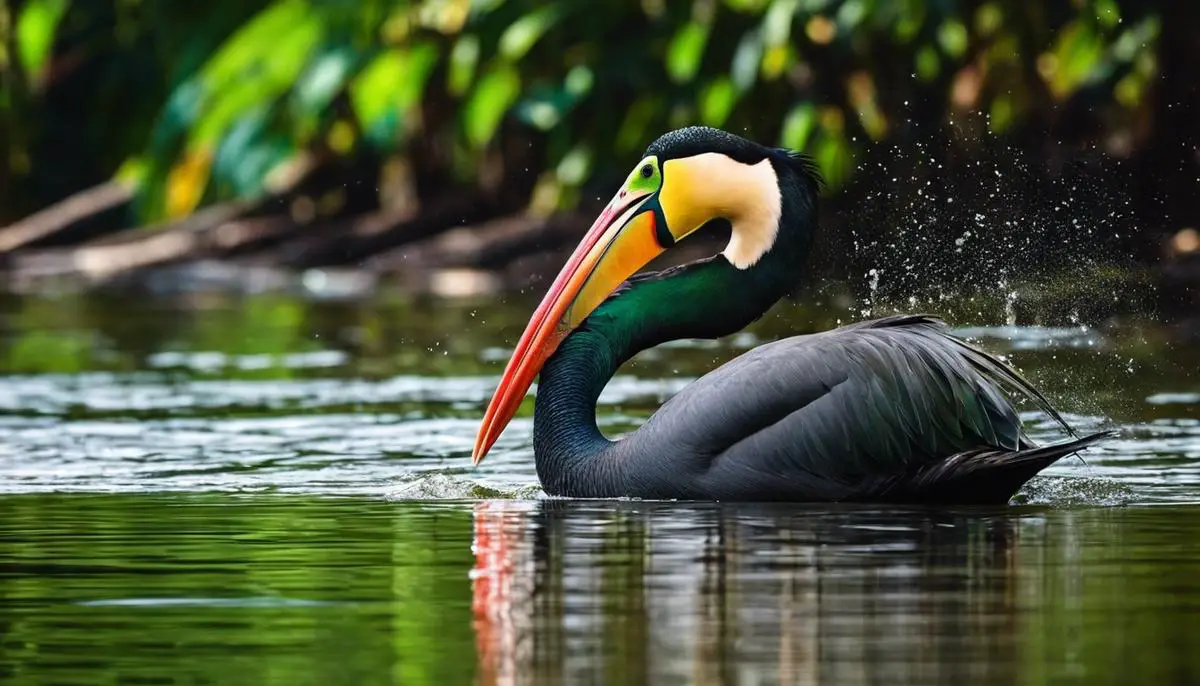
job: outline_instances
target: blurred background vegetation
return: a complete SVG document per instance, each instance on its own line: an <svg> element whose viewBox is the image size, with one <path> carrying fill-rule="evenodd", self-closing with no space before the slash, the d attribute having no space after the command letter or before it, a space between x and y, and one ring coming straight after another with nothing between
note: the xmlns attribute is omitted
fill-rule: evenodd
<svg viewBox="0 0 1200 686"><path fill-rule="evenodd" d="M26 278L80 272L96 281L158 265L209 257L289 268L365 266L400 274L442 268L477 274L463 289L489 289L555 268L561 252L650 141L668 129L700 122L810 153L830 180L826 214L830 270L857 277L889 251L945 245L944 270L962 264L963 245L979 256L1009 249L1009 261L1072 263L1101 252L1147 264L1188 259L1197 250L1200 98L1191 69L1200 62L1200 9L1186 0L630 0L539 2L532 0L218 0L195 4L157 0L7 0L0 10L0 262ZM1076 247L1056 248L1066 235Z"/></svg>

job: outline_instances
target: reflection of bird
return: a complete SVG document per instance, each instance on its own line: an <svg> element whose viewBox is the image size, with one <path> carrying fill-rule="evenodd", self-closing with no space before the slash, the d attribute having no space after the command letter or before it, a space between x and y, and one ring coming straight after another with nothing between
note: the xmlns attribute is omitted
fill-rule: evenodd
<svg viewBox="0 0 1200 686"><path fill-rule="evenodd" d="M706 375L664 404L640 429L616 443L603 438L595 422L595 402L617 368L637 352L673 339L724 337L760 317L791 285L808 252L816 219L817 172L806 158L710 128L686 128L657 139L583 239L537 309L506 368L477 437L473 458L480 461L507 425L536 376L541 375L535 409L534 447L539 477L547 493L564 496L752 500L1004 503L1032 476L1050 464L1109 435L1105 433L1042 448L1029 440L1002 389L1027 394L1065 427L1062 417L1024 379L997 359L949 335L940 321L924 316L895 316L762 345ZM712 220L728 220L732 236L722 254L657 273L630 276L666 249Z"/></svg>

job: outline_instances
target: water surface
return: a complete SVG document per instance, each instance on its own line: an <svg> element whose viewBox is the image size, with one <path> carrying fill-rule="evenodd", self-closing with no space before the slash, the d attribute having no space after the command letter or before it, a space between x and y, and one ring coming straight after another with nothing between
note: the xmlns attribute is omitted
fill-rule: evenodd
<svg viewBox="0 0 1200 686"><path fill-rule="evenodd" d="M1172 342L1164 328L1131 321L1097 328L1059 321L1009 327L993 314L959 319L960 332L1011 358L1058 403L1081 430L1117 426L1120 439L1049 469L1004 510L919 510L554 500L540 497L530 452L530 401L480 469L468 464L477 421L530 304L376 299L366 302L196 294L169 298L117 296L0 297L0 683L834 683L1189 683L1200 679L1200 654L1191 646L1200 607L1200 426L1197 348ZM622 370L601 399L600 424L611 435L634 429L660 402L717 363L774 337L830 327L848 313L784 305L746 333L718 343L688 342L649 351ZM1062 438L1044 416L1027 413L1030 430L1041 440Z"/></svg>

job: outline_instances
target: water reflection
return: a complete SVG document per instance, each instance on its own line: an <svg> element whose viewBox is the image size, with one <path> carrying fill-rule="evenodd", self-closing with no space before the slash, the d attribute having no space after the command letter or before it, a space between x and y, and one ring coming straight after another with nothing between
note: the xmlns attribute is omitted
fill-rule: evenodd
<svg viewBox="0 0 1200 686"><path fill-rule="evenodd" d="M475 505L473 594L480 683L762 683L821 684L870 683L1012 683L1018 657L1016 598L1018 519L999 515L768 507L542 501L538 503L492 502Z"/></svg>

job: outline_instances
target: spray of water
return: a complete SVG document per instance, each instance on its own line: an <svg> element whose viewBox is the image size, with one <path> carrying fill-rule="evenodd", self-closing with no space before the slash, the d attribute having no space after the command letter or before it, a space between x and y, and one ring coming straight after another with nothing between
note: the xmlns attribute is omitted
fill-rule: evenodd
<svg viewBox="0 0 1200 686"><path fill-rule="evenodd" d="M1077 374L1133 375L1137 366L1129 356L1118 351L1101 325L1114 313L1144 316L1150 311L1145 287L1132 279L1132 259L1121 251L1121 239L1137 227L1131 201L1113 175L1093 166L1053 163L1016 150L987 144L987 154L973 159L918 143L874 151L862 166L853 195L862 199L847 214L851 274L860 274L853 311L864 318L900 311L921 311L944 315L954 326L970 326L974 335L986 337L1022 357L1023 351L1064 345L1096 355L1085 371L1065 369L1051 350L1051 372L1043 379L1031 372L1035 384L1046 380L1050 394L1080 410L1100 409L1094 398L1071 397L1071 387L1093 387Z"/></svg>

